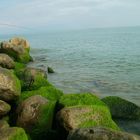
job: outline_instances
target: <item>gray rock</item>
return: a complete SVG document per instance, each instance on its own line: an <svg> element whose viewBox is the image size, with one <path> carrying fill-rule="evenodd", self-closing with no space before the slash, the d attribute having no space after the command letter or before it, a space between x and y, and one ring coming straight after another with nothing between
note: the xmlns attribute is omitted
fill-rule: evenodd
<svg viewBox="0 0 140 140"><path fill-rule="evenodd" d="M0 67L0 99L6 101L14 100L18 97L20 96L21 91L21 87L20 82L16 76L15 76L13 72L7 69L3 68Z"/></svg>
<svg viewBox="0 0 140 140"><path fill-rule="evenodd" d="M140 140L140 136L135 135L123 132L115 131L113 131L113 130L101 127L94 127L92 128L86 128L78 129L71 131L71 132L68 137L67 140Z"/></svg>
<svg viewBox="0 0 140 140"><path fill-rule="evenodd" d="M1 53L0 56L0 66L4 67L2 68L13 69L15 67L15 63L14 63L13 59L6 54Z"/></svg>

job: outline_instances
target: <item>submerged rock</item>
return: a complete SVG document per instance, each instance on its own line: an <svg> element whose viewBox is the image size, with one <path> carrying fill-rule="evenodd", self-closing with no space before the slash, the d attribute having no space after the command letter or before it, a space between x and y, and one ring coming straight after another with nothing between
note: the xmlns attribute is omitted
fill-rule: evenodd
<svg viewBox="0 0 140 140"><path fill-rule="evenodd" d="M55 104L55 102L50 102L45 98L39 95L35 95L28 98L22 102L21 103L18 107L17 111L18 117L17 121L17 125L23 128L30 134L33 139L38 139L38 137L42 134L46 132L50 129L51 129L53 117L54 110Z"/></svg>
<svg viewBox="0 0 140 140"><path fill-rule="evenodd" d="M50 67L48 67L48 73L54 73L54 70Z"/></svg>
<svg viewBox="0 0 140 140"><path fill-rule="evenodd" d="M108 96L110 97L106 97L101 100L109 107L109 108L113 117L115 118L128 119L140 120L140 107L139 107L135 104L131 102L126 100L119 97L113 96Z"/></svg>
<svg viewBox="0 0 140 140"><path fill-rule="evenodd" d="M0 47L0 51L1 53L5 53L12 57L17 61L19 62L26 63L30 61L31 59L30 55L29 54L29 48L30 50L29 43L28 44L27 40L20 38L15 38L11 39L12 40L5 42L7 41L1 42Z"/></svg>
<svg viewBox="0 0 140 140"><path fill-rule="evenodd" d="M1 100L0 101L0 117L7 114L11 109L11 106L7 103Z"/></svg>
<svg viewBox="0 0 140 140"><path fill-rule="evenodd" d="M131 134L117 131L113 131L113 130L101 127L95 127L91 128L85 128L73 130L69 135L67 139L68 140L140 140L140 136L138 136Z"/></svg>
<svg viewBox="0 0 140 140"><path fill-rule="evenodd" d="M0 56L0 66L4 67L2 68L13 69L15 67L15 63L14 63L13 59L6 54L1 53Z"/></svg>
<svg viewBox="0 0 140 140"><path fill-rule="evenodd" d="M21 87L20 82L16 76L15 76L13 72L4 68L1 68L0 66L0 99L6 101L14 100L18 97L20 96L21 91Z"/></svg>

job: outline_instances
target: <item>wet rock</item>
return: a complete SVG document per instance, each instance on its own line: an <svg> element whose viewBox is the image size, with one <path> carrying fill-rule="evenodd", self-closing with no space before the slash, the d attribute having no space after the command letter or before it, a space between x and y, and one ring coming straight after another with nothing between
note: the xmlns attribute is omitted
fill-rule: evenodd
<svg viewBox="0 0 140 140"><path fill-rule="evenodd" d="M48 73L54 73L54 70L50 67L48 67Z"/></svg>
<svg viewBox="0 0 140 140"><path fill-rule="evenodd" d="M18 97L20 96L21 91L21 87L20 82L16 76L15 76L13 72L4 68L1 68L0 66L0 99L6 101L14 100Z"/></svg>
<svg viewBox="0 0 140 140"><path fill-rule="evenodd" d="M47 132L51 127L52 123L53 115L55 104L55 102L50 102L45 98L39 95L35 95L28 98L22 102L21 103L18 107L17 111L18 117L17 121L17 125L23 128L30 134L33 139L38 139L38 137L42 134Z"/></svg>
<svg viewBox="0 0 140 140"><path fill-rule="evenodd" d="M29 44L27 41L27 40L20 38L15 38L11 39L12 40L5 42L7 41L1 42L0 47L0 51L1 53L5 53L14 58L16 61L26 63L30 61L31 59L30 55L29 54L29 49L30 51Z"/></svg>
<svg viewBox="0 0 140 140"><path fill-rule="evenodd" d="M2 116L7 114L11 109L11 106L7 103L1 100L0 101L0 117L2 117Z"/></svg>
<svg viewBox="0 0 140 140"><path fill-rule="evenodd" d="M73 130L69 135L67 139L68 140L140 140L140 136L138 136L131 134L117 131L113 131L113 130L101 127L95 127L91 128L85 128Z"/></svg>
<svg viewBox="0 0 140 140"><path fill-rule="evenodd" d="M13 69L15 66L15 64L12 58L11 58L6 54L2 54L1 52L0 57L0 66L4 67L2 68Z"/></svg>
<svg viewBox="0 0 140 140"><path fill-rule="evenodd" d="M109 107L109 108L113 117L116 118L127 119L136 120L140 120L140 107L139 107L135 104L131 102L126 100L119 97L113 96L108 96L110 97L106 97L101 100Z"/></svg>

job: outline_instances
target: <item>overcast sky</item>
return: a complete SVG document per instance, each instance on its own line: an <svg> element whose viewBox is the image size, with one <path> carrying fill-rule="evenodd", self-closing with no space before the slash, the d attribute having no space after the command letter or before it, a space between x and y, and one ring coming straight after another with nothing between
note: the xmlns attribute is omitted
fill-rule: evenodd
<svg viewBox="0 0 140 140"><path fill-rule="evenodd" d="M90 28L103 27L126 26L135 26L140 25L140 0L0 0L0 32L2 33L4 32L21 31L29 30L36 31L42 30L71 29ZM16 28L16 26L21 27L21 29ZM9 28L8 25L12 25ZM23 30L22 27L26 27Z"/></svg>

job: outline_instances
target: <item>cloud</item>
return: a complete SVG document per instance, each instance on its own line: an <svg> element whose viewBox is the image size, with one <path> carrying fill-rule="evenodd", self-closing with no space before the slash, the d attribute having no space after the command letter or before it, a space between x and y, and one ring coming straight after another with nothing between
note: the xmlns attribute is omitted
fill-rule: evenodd
<svg viewBox="0 0 140 140"><path fill-rule="evenodd" d="M140 1L138 0L83 0L29 0L23 0L25 1L17 0L7 0L6 2L4 1L0 1L0 8L2 12L0 14L0 23L10 24L19 26L23 26L31 28L41 28L45 27L50 29L67 27L66 28L78 28L94 27L117 26L140 25L140 18L139 20L140 12ZM1 29L5 27L0 26L0 30Z"/></svg>

